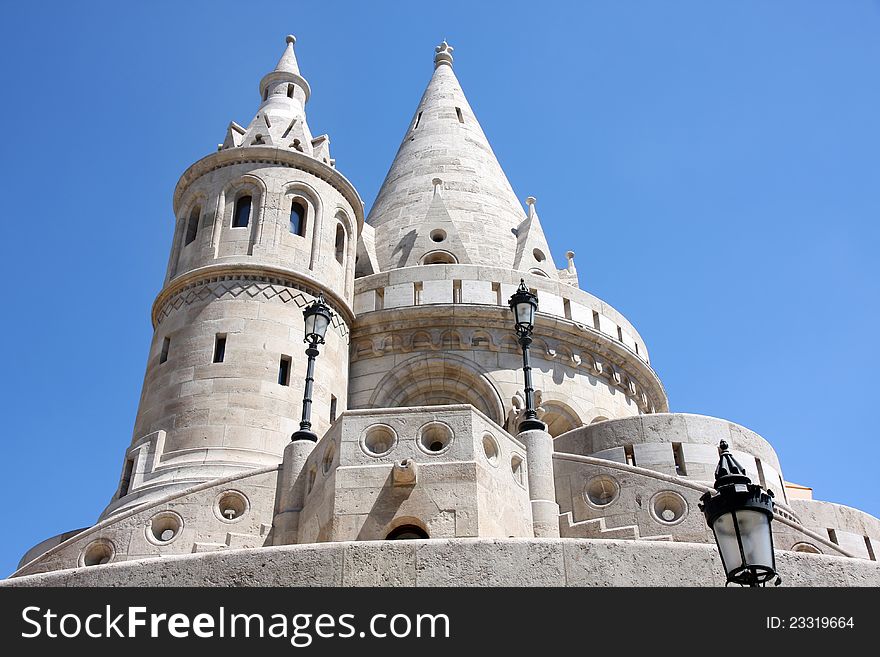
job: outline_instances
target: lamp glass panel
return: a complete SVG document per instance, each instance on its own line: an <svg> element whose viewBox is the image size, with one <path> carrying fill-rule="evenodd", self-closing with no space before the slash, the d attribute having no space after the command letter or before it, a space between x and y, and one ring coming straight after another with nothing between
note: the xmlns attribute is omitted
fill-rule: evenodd
<svg viewBox="0 0 880 657"><path fill-rule="evenodd" d="M754 510L741 510L736 513L736 518L739 525L745 557L749 565L760 565L772 568L773 564L772 536L769 517L764 513Z"/></svg>
<svg viewBox="0 0 880 657"><path fill-rule="evenodd" d="M304 318L304 327L305 335L310 335L314 334L315 324L316 318L316 314L306 314Z"/></svg>
<svg viewBox="0 0 880 657"><path fill-rule="evenodd" d="M533 325L534 315L534 307L531 303L525 302L521 302L516 304L515 303L516 315L516 322L517 324L530 326Z"/></svg>
<svg viewBox="0 0 880 657"><path fill-rule="evenodd" d="M723 562L726 572L729 573L743 566L739 545L736 534L734 513L725 513L717 518L712 526L716 540Z"/></svg>
<svg viewBox="0 0 880 657"><path fill-rule="evenodd" d="M328 317L322 313L318 313L313 316L314 325L313 330L314 333L322 338L325 336L326 331L328 327L329 321Z"/></svg>

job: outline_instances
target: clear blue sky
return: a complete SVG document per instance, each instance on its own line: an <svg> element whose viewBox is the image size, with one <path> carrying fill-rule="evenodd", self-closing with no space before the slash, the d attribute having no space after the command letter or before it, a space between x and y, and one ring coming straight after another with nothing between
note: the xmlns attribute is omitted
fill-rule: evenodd
<svg viewBox="0 0 880 657"><path fill-rule="evenodd" d="M296 33L299 63L314 92L307 111L314 134L329 132L338 168L356 184L369 208L430 74L433 46L445 36L455 47L455 70L520 199L534 194L557 264L574 249L583 287L619 308L644 335L674 410L728 417L761 433L776 446L787 479L815 487L816 496L879 514L877 401L880 209L880 7L877 1L695 1L490 3L472 1L427 3L198 2L6 4L2 58L2 188L4 199L2 339L3 351L1 488L11 523L0 542L0 576L12 571L24 549L50 535L92 524L114 490L133 425L150 337L149 309L163 279L172 232L171 194L178 177L190 163L216 149L230 120L248 122L258 106L258 80L278 61L287 32Z"/></svg>

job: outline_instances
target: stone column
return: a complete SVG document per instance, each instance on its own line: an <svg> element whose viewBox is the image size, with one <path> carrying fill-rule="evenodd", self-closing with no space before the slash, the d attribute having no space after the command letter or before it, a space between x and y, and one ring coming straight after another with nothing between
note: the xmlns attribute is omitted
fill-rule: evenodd
<svg viewBox="0 0 880 657"><path fill-rule="evenodd" d="M285 545L297 543L298 535L299 516L305 501L307 472L304 471L304 466L316 443L310 440L292 440L285 449L279 473L275 512L273 520L272 545Z"/></svg>
<svg viewBox="0 0 880 657"><path fill-rule="evenodd" d="M559 506L556 499L553 465L553 439L549 433L543 430L527 430L518 434L518 439L525 445L527 452L527 466L529 494L533 519L534 537L539 538L559 538Z"/></svg>

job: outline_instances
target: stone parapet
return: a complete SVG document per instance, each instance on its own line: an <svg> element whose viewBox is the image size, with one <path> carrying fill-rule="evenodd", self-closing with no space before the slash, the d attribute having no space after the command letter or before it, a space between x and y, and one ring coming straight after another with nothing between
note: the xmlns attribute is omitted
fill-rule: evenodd
<svg viewBox="0 0 880 657"><path fill-rule="evenodd" d="M43 586L126 586L149 587L174 586L283 586L287 587L308 586L554 586L724 586L722 563L714 546L697 544L561 538L557 539L454 539L347 542L232 550L202 554L181 555L150 562L141 560L7 579L0 586L36 587ZM830 556L778 551L776 564L786 586L880 586L880 563Z"/></svg>

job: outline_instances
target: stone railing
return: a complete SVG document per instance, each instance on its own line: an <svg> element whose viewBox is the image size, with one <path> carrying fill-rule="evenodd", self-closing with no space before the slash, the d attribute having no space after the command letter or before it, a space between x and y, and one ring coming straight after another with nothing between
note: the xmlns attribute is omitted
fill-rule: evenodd
<svg viewBox="0 0 880 657"><path fill-rule="evenodd" d="M492 267L450 264L407 267L360 278L355 281L354 310L357 315L380 310L422 305L443 304L462 304L500 306L506 307L521 278L539 298L539 312L569 320L599 332L624 346L645 363L649 363L648 351L641 337L629 321L615 309L598 298L571 285L534 274Z"/></svg>

